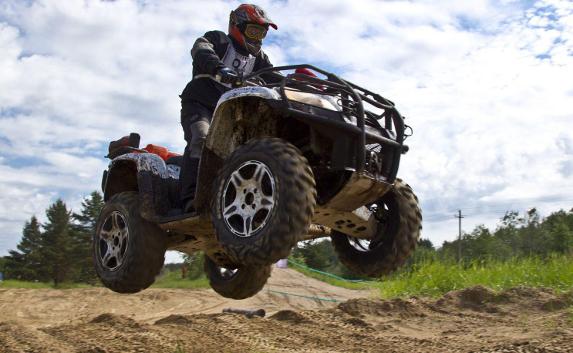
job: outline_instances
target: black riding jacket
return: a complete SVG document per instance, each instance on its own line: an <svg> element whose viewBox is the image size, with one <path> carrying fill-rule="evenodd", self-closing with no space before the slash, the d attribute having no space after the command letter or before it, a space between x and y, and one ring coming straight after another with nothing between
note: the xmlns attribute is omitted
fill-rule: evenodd
<svg viewBox="0 0 573 353"><path fill-rule="evenodd" d="M228 67L239 73L246 75L252 72L268 67L272 67L267 55L261 50L259 54L255 57L251 55L224 32L218 31L209 31L196 40L191 50L191 54L193 61L193 79L188 83L180 96L182 100L182 104L195 101L200 103L213 111L222 94L230 89L230 85L225 85L206 76L208 75L216 75L217 71L223 67Z"/></svg>

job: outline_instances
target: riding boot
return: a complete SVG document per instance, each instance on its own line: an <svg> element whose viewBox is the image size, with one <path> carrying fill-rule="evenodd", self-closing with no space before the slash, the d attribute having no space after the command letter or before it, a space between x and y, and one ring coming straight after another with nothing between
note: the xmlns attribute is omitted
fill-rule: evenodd
<svg viewBox="0 0 573 353"><path fill-rule="evenodd" d="M195 198L197 182L199 162L201 160L198 158L192 158L188 156L184 156L183 167L182 165L180 178L181 186L181 200L184 212L184 213L188 213L196 211L193 202Z"/></svg>

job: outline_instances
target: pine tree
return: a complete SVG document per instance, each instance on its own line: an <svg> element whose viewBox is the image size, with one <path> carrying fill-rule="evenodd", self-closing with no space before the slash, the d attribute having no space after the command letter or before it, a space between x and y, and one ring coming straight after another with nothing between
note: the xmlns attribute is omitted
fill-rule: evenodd
<svg viewBox="0 0 573 353"><path fill-rule="evenodd" d="M63 201L59 199L47 209L46 213L48 221L44 226L44 232L42 238L42 254L48 277L53 282L56 287L63 282L69 279L72 273L73 259L73 238L71 235L70 219L71 215Z"/></svg>
<svg viewBox="0 0 573 353"><path fill-rule="evenodd" d="M34 215L29 222L26 222L23 231L23 236L21 241L17 248L24 256L24 268L25 274L24 279L29 280L40 280L43 276L43 271L41 251L41 239L42 235L39 223L36 217Z"/></svg>
<svg viewBox="0 0 573 353"><path fill-rule="evenodd" d="M23 255L19 252L14 250L10 250L9 255L5 257L4 272L5 278L10 279L22 279L22 270L24 266L24 259Z"/></svg>
<svg viewBox="0 0 573 353"><path fill-rule="evenodd" d="M40 226L37 219L34 215L30 221L25 223L23 230L23 235L21 240L17 247L18 251L11 250L7 259L8 275L12 278L16 278L24 280L43 280L43 272L41 248L42 235L40 230Z"/></svg>
<svg viewBox="0 0 573 353"><path fill-rule="evenodd" d="M0 273L5 274L5 267L7 259L6 257L0 257Z"/></svg>
<svg viewBox="0 0 573 353"><path fill-rule="evenodd" d="M72 235L74 239L73 244L73 257L77 270L74 280L80 282L93 283L97 282L97 278L93 264L92 253L92 239L96 229L96 223L104 203L102 196L99 192L94 191L82 203L82 208L79 214L74 213L73 218L76 222L73 227L73 231Z"/></svg>

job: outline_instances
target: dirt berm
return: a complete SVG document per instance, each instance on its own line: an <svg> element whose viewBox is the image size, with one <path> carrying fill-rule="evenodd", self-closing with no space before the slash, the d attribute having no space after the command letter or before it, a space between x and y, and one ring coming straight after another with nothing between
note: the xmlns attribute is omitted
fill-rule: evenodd
<svg viewBox="0 0 573 353"><path fill-rule="evenodd" d="M437 300L418 298L383 300L374 299L376 292L346 290L311 279L291 270L274 269L271 279L263 291L253 298L241 301L226 300L210 290L151 289L135 295L119 295L102 288L63 290L0 289L0 352L165 352L169 353L214 352L519 352L573 352L573 293L557 295L550 290L521 288L495 293L481 286L449 293ZM264 308L268 313L266 318L249 318L236 314L220 313L226 307L255 309Z"/></svg>

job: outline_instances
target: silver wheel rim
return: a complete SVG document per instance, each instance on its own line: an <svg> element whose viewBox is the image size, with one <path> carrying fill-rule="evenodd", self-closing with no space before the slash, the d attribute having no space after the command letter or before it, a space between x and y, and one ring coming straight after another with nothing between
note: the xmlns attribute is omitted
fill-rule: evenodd
<svg viewBox="0 0 573 353"><path fill-rule="evenodd" d="M369 240L356 238L349 236L348 236L351 246L355 249L361 252L367 252L371 250L370 245L371 247L371 241Z"/></svg>
<svg viewBox="0 0 573 353"><path fill-rule="evenodd" d="M233 269L222 267L217 267L219 272L219 276L224 279L228 280L232 278L238 273L238 269Z"/></svg>
<svg viewBox="0 0 573 353"><path fill-rule="evenodd" d="M117 211L113 211L106 218L98 234L98 253L99 261L106 270L113 271L118 269L122 264L124 260L128 245L129 232L126 220L122 214Z"/></svg>
<svg viewBox="0 0 573 353"><path fill-rule="evenodd" d="M228 229L237 236L244 238L251 237L262 229L270 218L276 202L276 190L274 177L270 170L264 163L254 160L250 160L242 164L231 174L224 187L221 200L222 208L222 215Z"/></svg>
<svg viewBox="0 0 573 353"><path fill-rule="evenodd" d="M354 249L361 252L368 252L380 245L383 240L384 242L384 237L375 239L362 239L348 236L349 242ZM383 202L380 202L376 204L370 205L370 210L374 213L377 220L382 223L383 226L386 226L390 219L392 210L390 210L390 205ZM382 234L383 236L386 234Z"/></svg>

